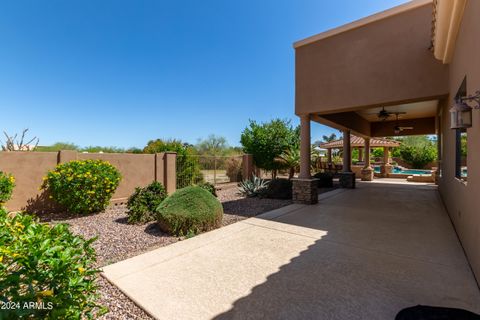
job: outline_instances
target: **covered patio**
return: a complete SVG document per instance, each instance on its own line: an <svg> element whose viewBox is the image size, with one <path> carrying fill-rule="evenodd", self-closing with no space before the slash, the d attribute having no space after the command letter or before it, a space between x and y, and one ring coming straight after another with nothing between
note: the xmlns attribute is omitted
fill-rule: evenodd
<svg viewBox="0 0 480 320"><path fill-rule="evenodd" d="M434 57L428 46L432 43L432 18L433 2L424 0L417 0L299 41L294 44L296 56L296 82L295 113L300 117L301 131L301 158L300 173L293 186L293 195L295 203L316 204L316 183L310 172L311 121L343 131L343 141L335 143L342 146L343 169L340 173L340 185L346 188L354 188L356 177L367 181L372 180L373 170L370 165L370 151L372 140L380 137L414 135L434 135L440 132L440 110L447 104L448 92L448 67ZM351 151L359 137L363 140L365 164L359 175L353 172L351 164ZM387 174L391 168L386 147L382 174Z"/></svg>

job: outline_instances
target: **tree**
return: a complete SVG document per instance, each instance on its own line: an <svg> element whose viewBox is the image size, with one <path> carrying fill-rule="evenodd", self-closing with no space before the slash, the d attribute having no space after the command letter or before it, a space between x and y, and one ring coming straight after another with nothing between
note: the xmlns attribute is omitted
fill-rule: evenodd
<svg viewBox="0 0 480 320"><path fill-rule="evenodd" d="M63 150L80 150L79 146L76 145L72 143L64 142L57 142L52 145L48 146L37 146L34 151L43 152L51 152Z"/></svg>
<svg viewBox="0 0 480 320"><path fill-rule="evenodd" d="M401 146L399 147L400 157L414 168L422 169L429 163L437 159L437 148L434 142L427 137L429 136L409 136L401 139Z"/></svg>
<svg viewBox="0 0 480 320"><path fill-rule="evenodd" d="M331 135L323 135L322 138L323 142L330 142L334 141L338 139L336 134L334 133L329 134Z"/></svg>
<svg viewBox="0 0 480 320"><path fill-rule="evenodd" d="M196 146L196 150L200 153L198 154L213 156L220 156L225 155L228 149L228 145L226 140L224 137L211 134L205 139L199 140Z"/></svg>
<svg viewBox="0 0 480 320"><path fill-rule="evenodd" d="M256 121L250 120L249 126L244 129L241 135L241 142L244 152L253 155L254 162L256 167L271 171L274 178L278 169L285 168L285 165L275 160L283 153L287 150L299 148L300 140L300 126L292 127L289 120L275 119L273 121L258 124Z"/></svg>
<svg viewBox="0 0 480 320"><path fill-rule="evenodd" d="M289 179L292 179L294 177L295 171L298 171L300 166L300 152L299 148L290 148L284 151L281 155L277 157L277 161L283 166L289 169Z"/></svg>
<svg viewBox="0 0 480 320"><path fill-rule="evenodd" d="M158 139L149 141L147 145L143 148L144 153L176 152L177 154L177 170L176 174L177 180L177 187L180 188L203 182L203 176L200 170L200 168L198 156L194 155L193 149L190 145L186 144L179 140L167 140Z"/></svg>

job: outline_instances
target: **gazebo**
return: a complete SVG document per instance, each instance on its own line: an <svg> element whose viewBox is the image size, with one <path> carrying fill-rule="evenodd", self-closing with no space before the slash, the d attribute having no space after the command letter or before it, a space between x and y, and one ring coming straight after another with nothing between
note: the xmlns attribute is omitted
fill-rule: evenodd
<svg viewBox="0 0 480 320"><path fill-rule="evenodd" d="M399 142L394 140L382 138L373 138L369 139L369 143L366 143L365 139L354 135L350 135L350 148L357 148L358 150L360 162L364 161L363 155L365 150L365 160L364 167L362 171L362 180L370 180L373 175L373 170L370 165L370 149L375 148L382 147L384 151L383 156L383 162L381 166L381 174L385 175L391 172L391 163L390 152L391 148L400 146ZM343 149L344 145L344 140L342 139L332 141L319 144L320 148L327 149L327 161L330 165L332 162L332 149Z"/></svg>

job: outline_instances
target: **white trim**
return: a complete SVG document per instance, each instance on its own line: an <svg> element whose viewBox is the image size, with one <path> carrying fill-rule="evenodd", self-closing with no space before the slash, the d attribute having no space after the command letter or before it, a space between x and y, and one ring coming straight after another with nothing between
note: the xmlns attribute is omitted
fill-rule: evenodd
<svg viewBox="0 0 480 320"><path fill-rule="evenodd" d="M296 48L333 36L347 31L352 30L383 19L402 13L421 7L428 4L432 4L433 0L414 0L409 2L378 13L372 15L338 27L298 41L293 43L293 47Z"/></svg>

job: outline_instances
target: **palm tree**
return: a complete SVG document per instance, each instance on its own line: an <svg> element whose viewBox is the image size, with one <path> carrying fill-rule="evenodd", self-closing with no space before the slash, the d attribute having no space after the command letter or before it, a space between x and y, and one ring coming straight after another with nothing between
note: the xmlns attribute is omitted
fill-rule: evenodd
<svg viewBox="0 0 480 320"><path fill-rule="evenodd" d="M331 133L333 134L327 135L329 136L325 135L322 136L323 142L330 142L338 139L337 138L337 137L335 133Z"/></svg>
<svg viewBox="0 0 480 320"><path fill-rule="evenodd" d="M283 152L280 156L278 156L276 160L280 163L285 167L289 169L289 179L293 179L295 172L299 170L300 162L300 152L299 148L297 148L291 147Z"/></svg>

